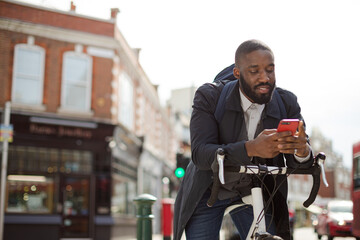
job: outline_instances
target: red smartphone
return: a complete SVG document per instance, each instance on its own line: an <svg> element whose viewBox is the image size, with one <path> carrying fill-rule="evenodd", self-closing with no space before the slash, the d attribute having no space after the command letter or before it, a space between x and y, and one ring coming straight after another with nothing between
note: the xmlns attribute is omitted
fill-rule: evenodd
<svg viewBox="0 0 360 240"><path fill-rule="evenodd" d="M278 126L277 131L277 132L290 131L292 132L292 135L295 135L296 132L299 124L299 119L285 119L281 120Z"/></svg>

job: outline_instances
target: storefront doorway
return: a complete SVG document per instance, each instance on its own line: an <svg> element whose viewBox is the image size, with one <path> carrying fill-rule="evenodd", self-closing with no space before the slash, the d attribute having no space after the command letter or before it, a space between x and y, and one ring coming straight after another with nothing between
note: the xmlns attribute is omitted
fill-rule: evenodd
<svg viewBox="0 0 360 240"><path fill-rule="evenodd" d="M61 181L62 207L62 220L61 235L61 239L89 239L90 233L90 176L64 176Z"/></svg>

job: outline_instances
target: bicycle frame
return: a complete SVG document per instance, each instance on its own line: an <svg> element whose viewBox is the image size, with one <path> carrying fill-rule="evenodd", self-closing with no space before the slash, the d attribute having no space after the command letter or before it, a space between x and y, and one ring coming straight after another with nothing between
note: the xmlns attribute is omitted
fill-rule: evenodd
<svg viewBox="0 0 360 240"><path fill-rule="evenodd" d="M258 232L260 235L266 233L266 228L265 217L260 216L263 211L264 207L263 204L263 200L262 189L259 187L255 187L251 189L251 204L253 207L253 215L254 217L253 222L250 228L246 240L254 239L254 237L252 233ZM257 222L259 218L260 220L261 221Z"/></svg>

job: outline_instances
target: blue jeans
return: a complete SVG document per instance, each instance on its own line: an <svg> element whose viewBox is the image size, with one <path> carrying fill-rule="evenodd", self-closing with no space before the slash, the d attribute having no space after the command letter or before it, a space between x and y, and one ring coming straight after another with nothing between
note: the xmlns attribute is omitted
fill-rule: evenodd
<svg viewBox="0 0 360 240"><path fill-rule="evenodd" d="M205 204L210 196L210 190L207 190L200 201L194 212L192 216L188 222L185 228L186 240L218 240L224 213L227 207L232 205L235 203L240 201L240 197L232 198L233 199L217 200L216 203L211 207L209 207ZM232 220L237 229L242 240L245 240L252 223L253 219L253 211L251 205L245 205L232 210L230 213ZM273 222L270 227L267 231L272 234L276 233L275 232L275 225ZM266 214L266 221L267 225L271 222L271 214Z"/></svg>

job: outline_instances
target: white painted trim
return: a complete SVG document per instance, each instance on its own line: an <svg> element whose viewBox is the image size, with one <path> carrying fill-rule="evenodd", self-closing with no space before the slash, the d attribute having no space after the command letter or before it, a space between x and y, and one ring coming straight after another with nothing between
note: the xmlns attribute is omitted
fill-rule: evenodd
<svg viewBox="0 0 360 240"><path fill-rule="evenodd" d="M118 105L117 103L118 111L117 120L129 129L133 131L135 128L135 123L134 125L135 120L134 111L135 111L134 102L134 98L135 94L134 89L134 85L133 81L127 72L123 71L124 72L121 72L118 78L118 92L117 90L118 98ZM126 104L128 103L124 102L130 99L125 98L126 94L130 94L131 99L130 100L130 104ZM129 92L125 94L124 90L125 91L129 91ZM130 109L125 109L128 108Z"/></svg>
<svg viewBox="0 0 360 240"><path fill-rule="evenodd" d="M27 40L27 44L32 45L34 45L35 41L35 38L32 36L28 36Z"/></svg>
<svg viewBox="0 0 360 240"><path fill-rule="evenodd" d="M83 45L81 44L76 44L75 47L75 52L77 53L81 53L79 54L83 53Z"/></svg>
<svg viewBox="0 0 360 240"><path fill-rule="evenodd" d="M65 109L60 107L60 108L57 109L57 113L65 116L80 117L82 117L89 118L94 116L94 112L92 111L87 111L81 112L77 110L73 110Z"/></svg>
<svg viewBox="0 0 360 240"><path fill-rule="evenodd" d="M89 46L87 49L87 53L90 55L104 58L113 59L115 55L115 54L114 50L104 48L96 47Z"/></svg>
<svg viewBox="0 0 360 240"><path fill-rule="evenodd" d="M78 121L69 120L53 118L34 117L30 117L30 122L37 123L47 124L52 125L58 125L75 127L88 128L92 129L96 129L98 126L98 124L94 122L90 122Z"/></svg>
<svg viewBox="0 0 360 240"><path fill-rule="evenodd" d="M46 108L45 105L42 104L38 105L32 105L24 103L20 103L12 102L11 105L12 109L23 110L34 111L39 112L45 112Z"/></svg>

